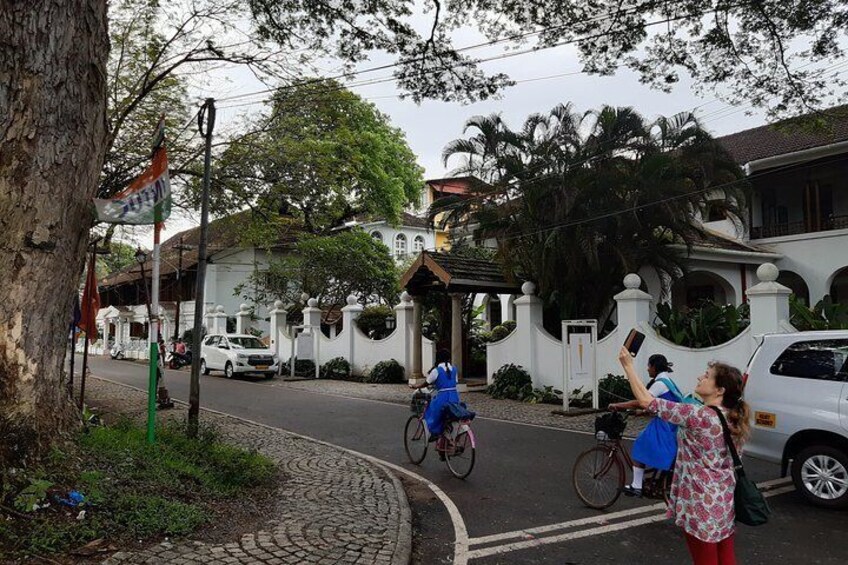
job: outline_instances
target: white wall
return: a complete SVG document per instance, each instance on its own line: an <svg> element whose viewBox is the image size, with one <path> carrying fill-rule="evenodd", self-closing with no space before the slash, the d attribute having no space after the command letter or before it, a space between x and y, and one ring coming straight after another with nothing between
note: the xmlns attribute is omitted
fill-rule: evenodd
<svg viewBox="0 0 848 565"><path fill-rule="evenodd" d="M809 288L811 305L822 299L825 294L829 294L833 276L842 268L848 266L848 229L757 240L757 245L766 246L785 257L774 262L782 270L793 271L802 277Z"/></svg>
<svg viewBox="0 0 848 565"><path fill-rule="evenodd" d="M391 226L384 222L372 224L363 224L361 228L371 235L379 231L382 235L382 241L388 248L392 256L395 257L395 239L397 235L401 233L406 236L407 242L407 256L413 256L418 255L413 250L414 239L419 236L423 237L424 241L424 249L434 250L436 246L436 236L435 231L419 228L404 226Z"/></svg>

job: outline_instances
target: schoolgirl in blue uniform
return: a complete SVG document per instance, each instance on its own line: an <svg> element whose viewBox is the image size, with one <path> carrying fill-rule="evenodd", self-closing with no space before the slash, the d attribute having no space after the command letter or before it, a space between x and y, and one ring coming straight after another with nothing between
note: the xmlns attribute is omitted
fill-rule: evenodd
<svg viewBox="0 0 848 565"><path fill-rule="evenodd" d="M436 352L436 364L426 377L426 382L419 386L412 388L423 388L430 385L434 390L432 398L425 412L424 417L429 434L429 441L435 441L442 433L448 405L461 402L456 388L458 372L457 368L450 363L450 353L443 349Z"/></svg>
<svg viewBox="0 0 848 565"><path fill-rule="evenodd" d="M660 470L669 470L673 468L677 452L677 427L655 416L635 441L632 451L633 467L633 480L631 484L624 487L624 494L630 496L641 496L645 468L649 467ZM650 357L648 363L648 373L651 378L646 388L654 397L674 402L683 402L683 397L670 375L672 366L663 355L655 354ZM610 404L609 409L613 411L639 407L636 400L623 403Z"/></svg>

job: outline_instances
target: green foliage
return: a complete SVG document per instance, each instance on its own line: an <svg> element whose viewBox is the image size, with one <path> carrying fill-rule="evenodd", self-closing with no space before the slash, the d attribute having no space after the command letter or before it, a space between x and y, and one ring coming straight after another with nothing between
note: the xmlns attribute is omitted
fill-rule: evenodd
<svg viewBox="0 0 848 565"><path fill-rule="evenodd" d="M580 408L591 408L592 405L593 391L589 390L584 393L582 387L578 387L569 394L569 407Z"/></svg>
<svg viewBox="0 0 848 565"><path fill-rule="evenodd" d="M599 398L599 407L604 408L612 403L624 402L635 399L630 386L629 382L625 376L621 375L608 374L598 382Z"/></svg>
<svg viewBox="0 0 848 565"><path fill-rule="evenodd" d="M390 318L394 317L394 310L389 305L373 305L365 307L355 322L361 331L372 339L379 340L389 336L393 330L386 329L386 320Z"/></svg>
<svg viewBox="0 0 848 565"><path fill-rule="evenodd" d="M324 379L347 380L352 380L351 369L349 362L344 357L335 357L320 367L320 378Z"/></svg>
<svg viewBox="0 0 848 565"><path fill-rule="evenodd" d="M517 322L513 320L506 320L500 325L503 327L507 329L507 331L511 333L511 332L516 331L515 330L517 326Z"/></svg>
<svg viewBox="0 0 848 565"><path fill-rule="evenodd" d="M511 334L511 332L506 326L502 325L498 325L491 330L490 341L495 342L503 340Z"/></svg>
<svg viewBox="0 0 848 565"><path fill-rule="evenodd" d="M705 301L696 307L684 312L674 308L669 304L659 303L656 310L657 318L654 327L661 336L675 344L693 348L703 348L722 344L739 335L749 324L749 307L746 303L736 307L732 305L720 305Z"/></svg>
<svg viewBox="0 0 848 565"><path fill-rule="evenodd" d="M326 305L344 306L348 295L354 294L364 300L380 300L392 303L398 299L398 273L386 247L361 230L355 229L328 236L303 236L295 246L295 255L271 261L267 270L253 272L244 283L236 287L235 292L255 303L269 303L278 299L288 303L299 303L301 294L305 292Z"/></svg>
<svg viewBox="0 0 848 565"><path fill-rule="evenodd" d="M533 389L531 376L523 367L512 364L508 364L500 368L494 373L492 383L487 388L487 392L492 398L499 399L504 399L523 400L527 397L532 394Z"/></svg>
<svg viewBox="0 0 848 565"><path fill-rule="evenodd" d="M812 308L807 307L792 294L789 298L790 310L790 323L800 331L827 330L848 329L848 304L834 303L828 294Z"/></svg>
<svg viewBox="0 0 848 565"><path fill-rule="evenodd" d="M299 359L295 357L294 375L291 375L291 359L284 362L282 366L282 376L291 376L303 378L315 378L315 362L308 359Z"/></svg>
<svg viewBox="0 0 848 565"><path fill-rule="evenodd" d="M396 222L406 204L416 201L423 186L422 171L407 144L403 132L390 124L388 117L380 113L376 107L332 80L312 80L281 88L275 93L268 112L259 117L254 126L256 134L233 141L222 154L213 181L213 212L224 214L249 204L267 216L290 215L301 220L307 233L326 234L332 228L357 214L376 215Z"/></svg>
<svg viewBox="0 0 848 565"><path fill-rule="evenodd" d="M494 239L497 243L497 256L507 271L538 283L540 298L563 319L599 319L603 328L612 296L623 289L622 278L637 265L651 268L661 275L675 276L685 269L685 255L680 246L706 237L693 219L693 211L714 197L708 187L726 185L716 191L733 219L740 217L746 197L741 190L743 175L731 156L700 126L692 114L682 114L649 122L631 108L602 107L594 112L578 113L569 105L558 105L547 113L530 115L520 129L511 129L499 115L473 117L466 124L466 137L450 142L442 152L446 161L458 157L460 174L472 174L488 182L474 187L474 198L447 196L434 202L429 214L446 225L474 226L476 239ZM665 201L662 207L651 207L644 213L609 216L610 210L627 210L651 201ZM725 186L738 180L740 185Z"/></svg>
<svg viewBox="0 0 848 565"><path fill-rule="evenodd" d="M26 512L33 512L40 504L46 500L48 489L52 487L53 483L47 480L30 478L30 484L18 493L14 500L14 504L17 509Z"/></svg>
<svg viewBox="0 0 848 565"><path fill-rule="evenodd" d="M399 364L395 359L378 362L363 378L363 382L370 383L378 383L382 384L397 383L402 383L406 382L405 374L403 366Z"/></svg>
<svg viewBox="0 0 848 565"><path fill-rule="evenodd" d="M109 253L104 255L98 255L96 259L96 271L98 280L136 264L135 256L136 248L131 245L111 240L109 248Z"/></svg>
<svg viewBox="0 0 848 565"><path fill-rule="evenodd" d="M555 389L551 386L544 386L542 389L535 388L527 395L520 400L532 404L556 404L558 405L562 403L562 391Z"/></svg>
<svg viewBox="0 0 848 565"><path fill-rule="evenodd" d="M222 443L215 429L203 427L195 440L187 437L185 423L169 423L158 428L156 445L147 444L146 429L125 419L111 426L90 427L63 451L54 449L41 467L2 476L1 505L14 505L19 511L27 512L27 520L10 516L0 520L0 547L13 552L3 557L24 557L66 551L103 537L118 545L170 536L186 536L212 519L212 503L220 499L234 500L251 499L257 492L268 491L276 474L275 464L264 456ZM77 509L63 511L63 507L51 499L53 495L64 496L72 489L84 494L85 519L76 520ZM36 505L51 501L49 510L36 509Z"/></svg>

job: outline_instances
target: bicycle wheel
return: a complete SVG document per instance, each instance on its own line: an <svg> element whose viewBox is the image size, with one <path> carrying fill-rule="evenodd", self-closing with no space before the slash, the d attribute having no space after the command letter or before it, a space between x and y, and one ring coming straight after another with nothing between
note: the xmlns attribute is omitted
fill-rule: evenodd
<svg viewBox="0 0 848 565"><path fill-rule="evenodd" d="M428 440L424 420L414 415L409 417L406 423L404 433L404 446L410 462L417 465L421 463L425 458L428 446Z"/></svg>
<svg viewBox="0 0 848 565"><path fill-rule="evenodd" d="M598 445L582 453L576 460L573 468L572 477L573 486L579 498L586 506L596 509L603 509L612 505L620 496L625 480L625 472L624 467L612 447Z"/></svg>
<svg viewBox="0 0 848 565"><path fill-rule="evenodd" d="M448 440L445 455L446 464L453 475L460 479L464 479L470 474L474 467L476 455L475 451L473 433L469 427L459 433L454 441Z"/></svg>

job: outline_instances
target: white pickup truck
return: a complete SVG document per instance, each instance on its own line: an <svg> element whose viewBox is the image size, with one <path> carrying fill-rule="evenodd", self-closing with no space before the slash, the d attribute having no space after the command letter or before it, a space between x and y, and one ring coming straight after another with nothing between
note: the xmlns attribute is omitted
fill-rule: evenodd
<svg viewBox="0 0 848 565"><path fill-rule="evenodd" d="M795 486L808 501L821 506L833 508L847 508L848 502L848 331L839 330L765 335L752 357L745 373L745 397L752 409L752 435L745 447L745 455L781 464L782 477L790 470Z"/></svg>

